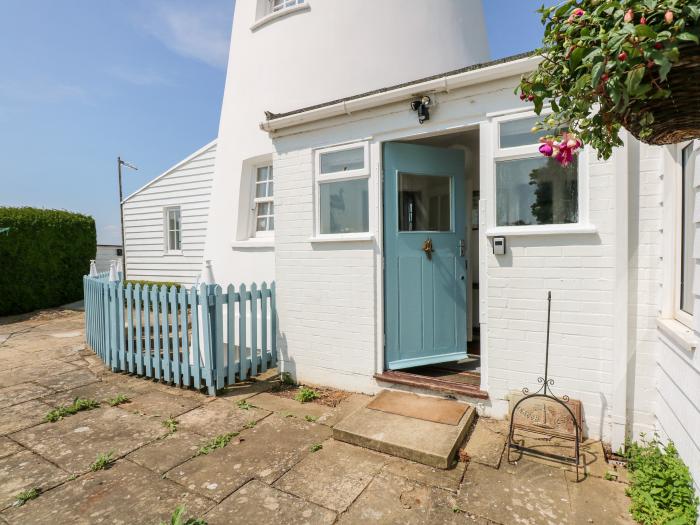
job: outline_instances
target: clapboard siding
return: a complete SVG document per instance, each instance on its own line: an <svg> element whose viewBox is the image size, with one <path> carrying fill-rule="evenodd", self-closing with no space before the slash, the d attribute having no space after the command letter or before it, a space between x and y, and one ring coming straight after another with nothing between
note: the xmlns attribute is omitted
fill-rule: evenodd
<svg viewBox="0 0 700 525"><path fill-rule="evenodd" d="M122 247L119 245L99 245L98 243L96 253L96 267L98 272L104 272L109 271L111 261L122 259L118 252Z"/></svg>
<svg viewBox="0 0 700 525"><path fill-rule="evenodd" d="M195 283L201 271L216 153L216 142L213 142L178 164L127 198L124 203L124 224L128 279L178 282L189 286ZM180 205L182 226L182 254L174 255L165 253L164 208Z"/></svg>

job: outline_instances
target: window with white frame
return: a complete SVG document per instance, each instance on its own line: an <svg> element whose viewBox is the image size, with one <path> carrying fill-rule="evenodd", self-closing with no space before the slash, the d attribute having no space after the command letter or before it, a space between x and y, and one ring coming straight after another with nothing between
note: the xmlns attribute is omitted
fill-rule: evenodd
<svg viewBox="0 0 700 525"><path fill-rule="evenodd" d="M305 0L268 0L269 6L269 13L273 13L277 12L303 4Z"/></svg>
<svg viewBox="0 0 700 525"><path fill-rule="evenodd" d="M165 216L166 236L165 243L167 252L181 252L181 231L182 227L181 220L181 211L180 207L171 207L165 209Z"/></svg>
<svg viewBox="0 0 700 525"><path fill-rule="evenodd" d="M254 235L258 237L269 236L274 233L274 193L273 168L271 165L257 166L255 170L254 201Z"/></svg>
<svg viewBox="0 0 700 525"><path fill-rule="evenodd" d="M526 226L579 223L579 169L577 159L566 167L560 165L555 159L542 156L539 152L539 139L545 132L535 132L531 130L540 117L532 117L513 120L505 120L498 123L495 169L495 186L496 226Z"/></svg>
<svg viewBox="0 0 700 525"><path fill-rule="evenodd" d="M679 251L678 283L677 314L678 319L690 325L691 318L694 313L694 300L693 289L695 262L693 253L694 249L695 227L694 217L696 192L694 186L694 173L691 173L690 158L694 148L692 141L691 143L680 147L679 157L681 174L680 181L680 190Z"/></svg>
<svg viewBox="0 0 700 525"><path fill-rule="evenodd" d="M369 149L367 143L345 145L316 151L317 217L317 231L319 235L339 235L369 232Z"/></svg>

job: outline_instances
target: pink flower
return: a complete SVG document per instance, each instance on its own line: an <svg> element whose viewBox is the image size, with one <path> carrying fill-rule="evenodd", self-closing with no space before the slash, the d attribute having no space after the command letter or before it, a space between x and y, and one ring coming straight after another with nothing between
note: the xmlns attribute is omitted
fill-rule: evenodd
<svg viewBox="0 0 700 525"><path fill-rule="evenodd" d="M624 17L624 22L628 23L632 21L634 18L634 12L632 9L628 9L625 14Z"/></svg>
<svg viewBox="0 0 700 525"><path fill-rule="evenodd" d="M664 18L667 24L671 24L673 22L674 18L674 14L672 11L668 10L667 10L664 16Z"/></svg>
<svg viewBox="0 0 700 525"><path fill-rule="evenodd" d="M552 145L547 143L543 143L539 148L540 153L547 157L551 157L554 153L554 149Z"/></svg>
<svg viewBox="0 0 700 525"><path fill-rule="evenodd" d="M585 12L584 10L580 8L576 8L572 13L568 19L569 24L570 23L574 21L574 19L582 16L586 13Z"/></svg>

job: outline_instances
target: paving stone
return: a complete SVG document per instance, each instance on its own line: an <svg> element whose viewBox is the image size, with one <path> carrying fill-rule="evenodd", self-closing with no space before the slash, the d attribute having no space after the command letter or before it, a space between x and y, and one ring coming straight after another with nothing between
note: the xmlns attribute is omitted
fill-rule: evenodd
<svg viewBox="0 0 700 525"><path fill-rule="evenodd" d="M563 470L532 462L523 461L514 466L505 466L498 470L478 464L469 464L458 499L458 506L471 512L499 523L541 524L563 525L572 523L572 512L568 490Z"/></svg>
<svg viewBox="0 0 700 525"><path fill-rule="evenodd" d="M336 516L334 512L280 491L254 479L226 499L222 503L205 515L205 519L209 525L229 525L233 523L267 524L272 523L278 523L287 525L315 525L330 524L334 522Z"/></svg>
<svg viewBox="0 0 700 525"><path fill-rule="evenodd" d="M249 422L257 422L270 414L270 412L253 407L247 409L239 408L235 402L228 400L217 399L178 417L178 429L188 430L204 436L211 437L231 432L241 431Z"/></svg>
<svg viewBox="0 0 700 525"><path fill-rule="evenodd" d="M0 388L11 386L27 382L34 381L40 378L45 379L78 369L75 365L58 360L40 360L27 365L2 371L0 373Z"/></svg>
<svg viewBox="0 0 700 525"><path fill-rule="evenodd" d="M14 441L6 437L0 437L0 458L6 457L25 449L23 447Z"/></svg>
<svg viewBox="0 0 700 525"><path fill-rule="evenodd" d="M625 485L615 482L593 477L589 477L579 483L568 483L573 518L573 523L581 524L618 525L633 525L635 522L629 512L630 500L625 494Z"/></svg>
<svg viewBox="0 0 700 525"><path fill-rule="evenodd" d="M366 487L387 461L387 457L371 451L336 441L329 441L323 444L323 449L311 454L295 466L275 483L275 487L338 512L344 511Z"/></svg>
<svg viewBox="0 0 700 525"><path fill-rule="evenodd" d="M118 408L107 407L78 413L54 423L47 423L12 435L13 438L24 446L49 459L67 471L75 473L86 472L99 453L113 452L115 457L120 457L166 434L167 430L156 420L138 416Z"/></svg>
<svg viewBox="0 0 700 525"><path fill-rule="evenodd" d="M456 493L459 489L467 464L460 461L450 469L446 470L432 467L400 458L391 458L384 467L383 471L394 475L401 476L420 483L444 489Z"/></svg>
<svg viewBox="0 0 700 525"><path fill-rule="evenodd" d="M21 383L16 385L0 389L0 409L34 399L36 399L52 392L51 390L35 383Z"/></svg>
<svg viewBox="0 0 700 525"><path fill-rule="evenodd" d="M258 425L241 433L238 440L232 442L226 447L205 455L197 457L169 471L166 476L191 490L220 501L252 479L258 479L269 484L275 481L308 453L310 445L325 441L330 435L330 431L327 427L310 423L294 418L287 418L274 414L266 418Z"/></svg>
<svg viewBox="0 0 700 525"><path fill-rule="evenodd" d="M89 371L84 369L70 371L65 373L44 378L37 378L35 381L43 386L55 391L61 391L68 390L98 381L100 379Z"/></svg>
<svg viewBox="0 0 700 525"><path fill-rule="evenodd" d="M457 506L456 496L450 492L417 483L406 478L381 472L370 484L345 514L340 517L338 524L384 524L421 525L431 523L451 524L480 523L471 520L461 512Z"/></svg>
<svg viewBox="0 0 700 525"><path fill-rule="evenodd" d="M146 445L134 451L127 456L128 459L142 466L159 473L162 474L193 457L201 445L203 440L202 436L180 430L163 438Z"/></svg>
<svg viewBox="0 0 700 525"><path fill-rule="evenodd" d="M326 406L316 403L301 403L293 399L283 397L268 393L262 393L248 400L251 405L270 411L278 413L284 416L290 415L302 419L307 415L316 418L320 420L324 417L333 415L334 408Z"/></svg>
<svg viewBox="0 0 700 525"><path fill-rule="evenodd" d="M50 406L38 400L32 400L16 405L0 409L0 434L4 435L9 434L34 426L43 422L46 415L51 409Z"/></svg>
<svg viewBox="0 0 700 525"><path fill-rule="evenodd" d="M126 385L102 381L98 381L92 383L44 397L42 401L53 406L61 406L71 404L76 398L93 399L101 403L107 404L109 400L120 394L124 394L133 401L140 393Z"/></svg>
<svg viewBox="0 0 700 525"><path fill-rule="evenodd" d="M21 491L35 488L43 491L56 486L68 478L69 474L32 452L26 450L4 458L0 460L0 508L7 508L16 501L16 497Z"/></svg>
<svg viewBox="0 0 700 525"><path fill-rule="evenodd" d="M346 417L367 405L372 400L372 396L360 394L353 394L344 400L336 407L332 409L332 412L325 414L318 418L317 422L332 427L342 420Z"/></svg>
<svg viewBox="0 0 700 525"><path fill-rule="evenodd" d="M504 449L506 445L507 434L498 431L494 431L493 425L488 423L485 418L479 418L464 448L471 461L494 468L498 468L500 464Z"/></svg>
<svg viewBox="0 0 700 525"><path fill-rule="evenodd" d="M122 408L135 413L158 417L162 419L166 419L170 417L176 417L201 405L202 403L196 400L173 394L157 391L153 391L140 396L132 402L121 406Z"/></svg>
<svg viewBox="0 0 700 525"><path fill-rule="evenodd" d="M67 523L79 525L91 525L97 523L134 524L155 524L170 521L170 517L176 506L182 504L187 508L187 517L201 517L214 503L194 494L148 470L123 459L110 469L88 474L48 492L22 506L6 511L5 518L11 523L27 525L54 523L58 524Z"/></svg>

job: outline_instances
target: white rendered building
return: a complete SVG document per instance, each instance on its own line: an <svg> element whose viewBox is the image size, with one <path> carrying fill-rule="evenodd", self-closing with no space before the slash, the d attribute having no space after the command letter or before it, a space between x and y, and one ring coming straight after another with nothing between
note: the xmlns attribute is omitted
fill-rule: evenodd
<svg viewBox="0 0 700 525"><path fill-rule="evenodd" d="M700 325L697 250L693 249L700 214L693 213L700 176L695 172L695 144L650 148L624 133L624 145L606 162L586 147L568 170L541 157L531 128L536 119L531 107L513 95L521 75L537 67L538 57L524 55L490 63L479 0L347 0L237 0L204 255L212 262L216 281L223 285L275 279L281 368L305 382L371 393L383 388L401 388L470 400L489 416L504 417L522 387L536 388L544 367L547 291L552 291L550 375L557 391L581 402L585 434L620 447L625 437L655 430L674 440L697 481L700 477L700 358L696 350Z"/></svg>

